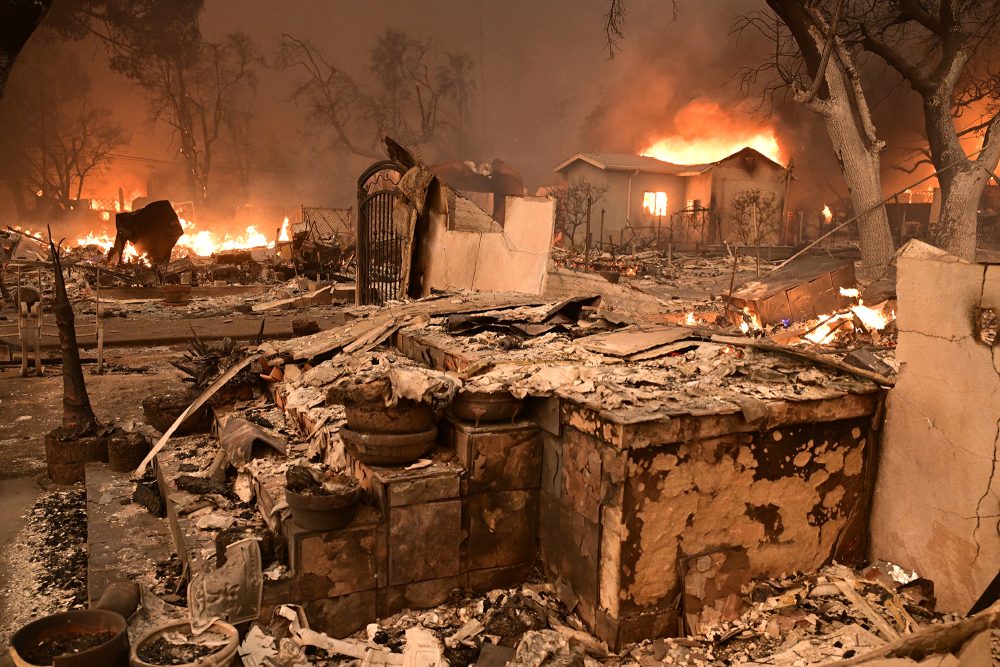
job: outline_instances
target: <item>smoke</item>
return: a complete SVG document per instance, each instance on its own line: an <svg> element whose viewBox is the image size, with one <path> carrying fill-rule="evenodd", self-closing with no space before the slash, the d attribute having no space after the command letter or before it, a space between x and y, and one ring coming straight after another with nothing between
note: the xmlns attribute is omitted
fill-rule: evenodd
<svg viewBox="0 0 1000 667"><path fill-rule="evenodd" d="M744 0L723 3L681 3L675 20L663 8L641 3L631 4L622 51L615 58L615 69L581 130L583 150L635 153L664 138L679 146L685 140L709 144L721 138L752 137L771 132L777 137L782 162L793 167L794 178L790 191L790 207L821 208L823 203L847 198L848 193L823 123L817 115L791 100L787 93L767 98L763 92L766 75L748 91L741 87L741 71L766 61L772 44L751 30L738 35L730 31L740 16L761 8L761 3ZM919 98L898 83L896 75L862 57L863 79L879 135L888 144L882 160L884 189L894 191L931 170L920 170L913 176L896 168L899 164L912 165L923 137Z"/></svg>
<svg viewBox="0 0 1000 667"><path fill-rule="evenodd" d="M235 154L242 148L223 139L213 168L212 186L228 211L244 204L293 212L300 205L355 207L355 179L371 161L335 148L328 128L312 119L290 99L300 81L294 72L272 68L280 34L286 32L320 45L333 62L359 81L371 76L369 51L386 27L404 28L411 37L434 40L442 50L468 53L473 61L474 95L469 119L470 141L461 155L431 144L423 153L433 161L501 159L521 171L529 190L555 182L554 166L572 154L585 151L640 152L663 137L682 142L774 132L782 160L795 166L790 205L817 209L847 194L824 127L815 115L790 100L762 101L757 93L746 96L739 86L739 71L766 58L769 44L751 34L735 35L729 31L739 15L762 8L759 0L732 0L728 2L680 1L677 18L664 0L629 0L626 33L619 52L609 60L602 21L606 1L548 0L544 3L441 0L430 5L410 0L384 0L375 6L366 0L319 3L308 0L287 0L282 4L212 0L202 18L202 34L214 41L235 30L250 34L270 65L261 70L250 110L253 167L247 192L239 186ZM84 196L114 197L121 189L179 201L189 199L186 175L168 128L150 120L149 102L142 90L108 69L106 51L92 39L69 46L87 69L100 103L111 108L133 138L107 170L88 184ZM883 161L887 191L917 178L890 167L898 161L913 162L912 149L921 142L922 122L918 98L899 84L894 74L864 64L864 79L881 137L889 143ZM50 46L33 38L28 47L42 52ZM199 227L229 224L199 218Z"/></svg>

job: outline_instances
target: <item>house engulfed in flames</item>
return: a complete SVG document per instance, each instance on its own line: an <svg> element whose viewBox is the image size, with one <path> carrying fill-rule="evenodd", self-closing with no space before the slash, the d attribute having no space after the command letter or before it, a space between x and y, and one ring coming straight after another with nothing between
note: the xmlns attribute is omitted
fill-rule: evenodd
<svg viewBox="0 0 1000 667"><path fill-rule="evenodd" d="M766 214L773 216L764 243L780 242L782 217L789 174L784 166L752 148L746 147L717 161L703 164L683 165L666 162L651 156L607 153L577 153L557 166L555 172L570 182L582 179L607 190L595 208L595 221L591 232L595 241L600 233L600 209L604 209L603 234L601 240L607 242L611 237L616 244L623 238L622 231L632 229L647 236L658 233L666 235L673 226L674 242L680 245L731 242L741 242L741 233L732 211L734 201L744 193L757 190L769 204ZM625 231L624 240L628 240L630 232Z"/></svg>

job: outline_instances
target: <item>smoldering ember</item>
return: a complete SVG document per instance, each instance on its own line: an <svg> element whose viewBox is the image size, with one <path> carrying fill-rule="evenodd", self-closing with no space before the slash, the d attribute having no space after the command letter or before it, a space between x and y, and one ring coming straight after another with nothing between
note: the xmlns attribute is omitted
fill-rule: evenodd
<svg viewBox="0 0 1000 667"><path fill-rule="evenodd" d="M461 1L31 0L0 6L0 666L376 666L922 665L970 667L1000 664L1000 3L970 0L635 0Z"/></svg>

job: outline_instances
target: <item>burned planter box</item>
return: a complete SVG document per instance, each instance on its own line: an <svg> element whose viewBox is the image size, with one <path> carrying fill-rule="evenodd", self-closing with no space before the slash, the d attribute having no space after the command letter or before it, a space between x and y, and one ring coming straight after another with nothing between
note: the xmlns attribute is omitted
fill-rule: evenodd
<svg viewBox="0 0 1000 667"><path fill-rule="evenodd" d="M840 288L854 288L856 284L853 262L832 257L820 256L808 256L796 260L784 267L747 283L733 292L729 312L730 319L738 325L743 320L744 313L753 317L757 325L764 326L812 319L850 305L852 300L840 294Z"/></svg>
<svg viewBox="0 0 1000 667"><path fill-rule="evenodd" d="M679 415L668 420L635 424L615 423L613 416L568 404L563 411L563 438L546 440L546 466L541 495L541 551L546 570L563 598L597 635L614 647L651 637L677 634L683 630L684 612L726 613L731 602L726 592L753 577L812 570L833 558L846 563L864 558L870 489L871 418L881 397L877 393L814 401L767 403L768 414L764 421L749 425L739 411L702 415ZM725 576L687 596L689 610L683 609L686 569L694 564L706 571L688 581Z"/></svg>

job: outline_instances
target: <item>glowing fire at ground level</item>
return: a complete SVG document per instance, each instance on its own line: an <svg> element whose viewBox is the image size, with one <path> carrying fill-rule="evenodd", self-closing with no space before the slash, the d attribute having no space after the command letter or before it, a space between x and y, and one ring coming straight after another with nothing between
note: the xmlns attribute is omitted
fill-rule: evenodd
<svg viewBox="0 0 1000 667"><path fill-rule="evenodd" d="M253 225L247 226L243 232L235 234L225 233L221 236L210 230L196 230L196 225L180 216L179 220L184 233L177 242L171 256L177 258L192 256L208 257L217 253L226 251L256 248L274 248L277 242L286 242L290 240L290 221L286 215L276 239L268 240L267 236ZM104 232L90 232L76 239L75 243L78 247L87 246L99 246L106 254L114 245L114 237ZM122 257L123 261L137 263L148 263L145 254L139 252L130 242L126 242Z"/></svg>
<svg viewBox="0 0 1000 667"><path fill-rule="evenodd" d="M865 305L858 289L841 287L838 292L843 296L857 300L857 303L837 312L819 315L816 319L808 323L809 328L799 335L803 339L816 344L826 345L833 343L841 330L850 331L859 328L872 332L882 332L895 318L895 311L889 307L889 301L870 307ZM745 307L741 312L742 320L739 325L740 330L744 335L763 334L764 330L758 318L750 309Z"/></svg>

